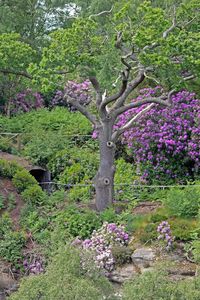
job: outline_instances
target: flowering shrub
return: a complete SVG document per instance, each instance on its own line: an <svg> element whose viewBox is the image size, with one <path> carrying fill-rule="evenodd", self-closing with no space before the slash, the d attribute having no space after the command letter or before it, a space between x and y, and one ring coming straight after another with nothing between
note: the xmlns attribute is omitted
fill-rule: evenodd
<svg viewBox="0 0 200 300"><path fill-rule="evenodd" d="M28 112L32 110L33 109L38 109L43 107L44 105L44 101L40 93L32 91L32 89L26 89L26 90L17 94L13 100L12 98L11 105L11 111L12 115L15 115L24 112Z"/></svg>
<svg viewBox="0 0 200 300"><path fill-rule="evenodd" d="M109 272L113 270L115 265L115 261L112 252L112 247L115 245L127 245L129 239L129 235L124 231L124 226L120 225L118 226L114 223L109 223L105 222L99 230L94 230L90 239L87 239L83 241L82 246L84 250L92 252L94 255L94 259L97 266L105 271Z"/></svg>
<svg viewBox="0 0 200 300"><path fill-rule="evenodd" d="M72 111L76 110L74 107L67 103L65 99L64 98L64 94L66 94L71 97L77 100L80 104L84 106L90 103L91 99L90 88L90 82L91 81L87 80L85 82L79 83L72 81L68 81L66 87L65 85L64 91L59 90L57 91L56 92L50 104L51 107L58 106L65 106L69 108Z"/></svg>
<svg viewBox="0 0 200 300"><path fill-rule="evenodd" d="M199 170L200 162L199 156L200 152L200 147L199 143L200 135L200 100L195 98L195 94L187 91L181 91L172 97L172 107L163 107L156 105L139 119L133 128L125 132L122 137L122 142L130 148L135 161L141 162L144 167L143 174L143 178L146 179L170 180L179 179L184 176L193 176L195 171ZM116 128L123 126L128 119L142 110L144 106L138 108L132 109L126 112L119 117ZM147 88L140 91L140 95L136 98L139 100L151 96L155 96L160 94L161 87L157 87L153 89Z"/></svg>
<svg viewBox="0 0 200 300"><path fill-rule="evenodd" d="M157 232L159 233L158 240L164 240L166 243L167 244L166 249L169 250L170 250L170 249L172 245L173 239L169 223L166 221L162 221L164 222L161 222L157 228Z"/></svg>

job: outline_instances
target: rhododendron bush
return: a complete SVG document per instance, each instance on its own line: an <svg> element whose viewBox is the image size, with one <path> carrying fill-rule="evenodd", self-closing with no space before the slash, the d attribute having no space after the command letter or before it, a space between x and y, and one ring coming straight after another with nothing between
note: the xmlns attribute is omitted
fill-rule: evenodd
<svg viewBox="0 0 200 300"><path fill-rule="evenodd" d="M13 115L24 112L28 112L32 110L33 109L38 109L43 107L44 105L44 101L40 93L36 92L35 92L31 89L27 89L17 94L11 101L11 114Z"/></svg>
<svg viewBox="0 0 200 300"><path fill-rule="evenodd" d="M167 180L172 181L176 180L180 181L181 178L192 179L199 173L200 159L200 100L196 98L195 94L184 90L177 93L172 97L172 107L162 107L155 104L152 108L137 120L134 127L125 132L122 137L122 143L128 145L135 162L140 163L142 169L143 177L151 182L154 180L165 181ZM122 126L131 116L136 114L144 108L144 106L127 111L119 117L116 127ZM139 97L133 101L145 98L149 96L159 94L161 90L160 86L153 89L147 88L140 91Z"/></svg>

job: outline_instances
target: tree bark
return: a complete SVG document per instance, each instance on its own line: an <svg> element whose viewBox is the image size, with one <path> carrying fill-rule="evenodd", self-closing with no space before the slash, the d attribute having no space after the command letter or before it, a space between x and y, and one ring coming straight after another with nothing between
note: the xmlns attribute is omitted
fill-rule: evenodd
<svg viewBox="0 0 200 300"><path fill-rule="evenodd" d="M96 206L98 211L103 211L107 207L112 204L114 195L114 180L115 168L114 164L115 152L115 144L111 140L113 124L113 120L107 120L103 122L102 121L102 125L99 129L99 137L98 135L100 150L100 163L98 171L95 177L96 202Z"/></svg>

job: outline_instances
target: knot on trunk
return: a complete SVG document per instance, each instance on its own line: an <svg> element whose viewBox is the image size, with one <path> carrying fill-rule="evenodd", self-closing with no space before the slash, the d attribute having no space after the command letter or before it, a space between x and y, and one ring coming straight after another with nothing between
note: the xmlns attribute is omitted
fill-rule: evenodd
<svg viewBox="0 0 200 300"><path fill-rule="evenodd" d="M108 141L107 143L107 147L111 148L114 147L114 143L112 141Z"/></svg>

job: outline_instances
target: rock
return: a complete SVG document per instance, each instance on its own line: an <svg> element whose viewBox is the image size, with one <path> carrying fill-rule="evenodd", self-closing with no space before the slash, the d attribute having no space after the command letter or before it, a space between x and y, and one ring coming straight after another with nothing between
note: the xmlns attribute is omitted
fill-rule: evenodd
<svg viewBox="0 0 200 300"><path fill-rule="evenodd" d="M155 252L150 248L140 248L135 250L131 257L134 264L140 268L146 268L151 267L156 257Z"/></svg>
<svg viewBox="0 0 200 300"><path fill-rule="evenodd" d="M13 293L13 291L17 290L18 286L17 282L11 277L8 274L4 273L0 273L0 300L2 300L6 299L6 296L12 291Z"/></svg>
<svg viewBox="0 0 200 300"><path fill-rule="evenodd" d="M109 280L113 282L121 284L128 280L129 280L138 275L138 271L137 267L136 267L132 264L128 264L121 267L119 267L111 273L110 272Z"/></svg>

